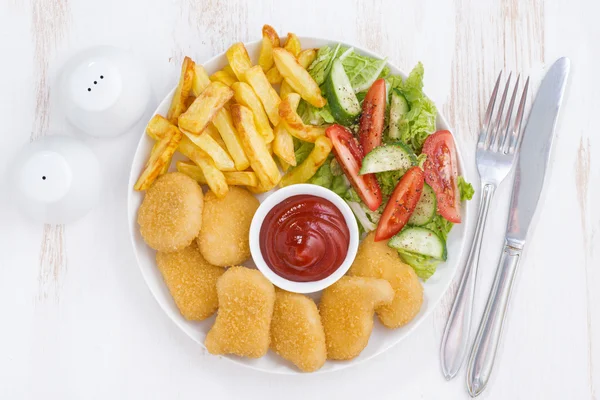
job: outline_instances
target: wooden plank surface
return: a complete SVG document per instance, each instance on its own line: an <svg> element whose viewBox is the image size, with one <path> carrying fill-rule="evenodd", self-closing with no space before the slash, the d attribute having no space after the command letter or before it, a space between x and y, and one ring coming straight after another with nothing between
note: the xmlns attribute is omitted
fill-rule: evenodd
<svg viewBox="0 0 600 400"><path fill-rule="evenodd" d="M476 177L473 149L481 114L499 70L530 76L535 89L552 61L565 54L572 59L572 74L558 128L555 151L543 203L520 270L500 355L490 386L481 397L487 399L597 399L600 382L600 212L595 205L600 204L600 136L593 125L599 106L600 26L595 21L600 5L597 1L541 0L433 0L321 1L112 0L96 1L71 0L8 0L0 3L0 47L4 53L0 77L1 98L0 195L0 313L3 317L0 339L0 399L57 399L338 398L377 398L466 399L463 371L455 381L445 382L439 369L438 345L456 287L455 283L433 315L401 344L371 361L337 373L292 377L261 374L206 354L171 323L150 295L136 266L128 236L125 203L129 167L143 121L129 134L109 141L85 139L99 156L108 185L100 205L83 219L69 226L42 226L28 221L15 211L8 182L11 164L19 148L30 140L67 129L54 86L61 64L79 49L98 44L114 44L131 50L145 65L152 84L155 105L174 84L184 54L203 61L224 50L233 42L259 39L262 24L271 23L278 31L339 39L377 51L407 72L419 59L426 67L426 90L450 120L471 176ZM476 319L481 313L493 275L505 225L510 187L504 183L497 193L484 241L477 295Z"/></svg>

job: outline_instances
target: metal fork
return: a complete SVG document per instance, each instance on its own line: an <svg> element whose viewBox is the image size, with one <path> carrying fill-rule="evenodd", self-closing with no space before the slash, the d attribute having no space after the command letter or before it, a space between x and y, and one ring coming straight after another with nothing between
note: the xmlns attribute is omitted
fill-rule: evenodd
<svg viewBox="0 0 600 400"><path fill-rule="evenodd" d="M440 352L443 374L447 380L452 379L458 372L466 356L471 323L478 265L482 239L490 204L498 185L505 179L515 162L520 145L522 123L529 82L529 77L525 84L516 115L513 122L512 114L519 86L520 75L517 79L508 107L507 112L503 119L504 108L509 89L512 74L509 75L494 119L492 118L502 74L501 71L495 84L484 118L477 144L476 162L481 181L482 192L474 238L466 264L462 274L460 284L443 335Z"/></svg>

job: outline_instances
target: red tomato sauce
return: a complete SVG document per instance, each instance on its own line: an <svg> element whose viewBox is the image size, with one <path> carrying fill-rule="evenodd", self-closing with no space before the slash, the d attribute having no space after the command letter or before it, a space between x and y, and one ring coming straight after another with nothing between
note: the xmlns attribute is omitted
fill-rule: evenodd
<svg viewBox="0 0 600 400"><path fill-rule="evenodd" d="M285 200L270 210L262 224L260 234L260 246L263 257L268 266L278 275L291 281L300 282L318 281L327 277L337 270L343 262L347 254L350 240L350 233L344 217L338 208L331 202L323 198L310 195L296 195Z"/></svg>

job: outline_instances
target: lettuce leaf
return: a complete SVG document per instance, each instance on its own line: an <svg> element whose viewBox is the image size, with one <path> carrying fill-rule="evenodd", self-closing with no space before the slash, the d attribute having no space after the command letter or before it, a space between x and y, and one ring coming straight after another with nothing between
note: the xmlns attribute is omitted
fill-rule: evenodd
<svg viewBox="0 0 600 400"><path fill-rule="evenodd" d="M388 171L377 173L376 176L383 194L386 196L390 196L394 190L399 181L402 176L406 171L402 170L391 170L393 171Z"/></svg>
<svg viewBox="0 0 600 400"><path fill-rule="evenodd" d="M294 138L294 146L297 165L303 162L308 156L314 147L314 143L305 142Z"/></svg>
<svg viewBox="0 0 600 400"><path fill-rule="evenodd" d="M405 143L412 147L416 154L420 154L424 142L428 135L436 130L435 124L437 113L437 109L431 100L424 95L423 90L423 83L424 69L422 63L419 62L413 69L404 81L401 76L391 75L385 78L390 93L392 89L398 89L404 96L408 102L410 110L405 116L400 125L400 139Z"/></svg>
<svg viewBox="0 0 600 400"><path fill-rule="evenodd" d="M448 236L454 224L448 221L440 215L436 214L432 220L427 224L422 227L432 230L441 238L446 241Z"/></svg>
<svg viewBox="0 0 600 400"><path fill-rule="evenodd" d="M303 100L301 100L297 108L297 112L300 116L305 124L316 125L330 124L336 122L332 115L328 103L323 108L319 108L315 107Z"/></svg>
<svg viewBox="0 0 600 400"><path fill-rule="evenodd" d="M358 54L352 48L343 54L342 64L353 88L355 93L361 92L369 89L375 80L380 77L387 65L387 59L379 59Z"/></svg>
<svg viewBox="0 0 600 400"><path fill-rule="evenodd" d="M441 261L429 257L411 253L402 251L398 252L404 262L410 265L414 270L418 277L425 281L429 279L435 272L437 268L437 266Z"/></svg>
<svg viewBox="0 0 600 400"><path fill-rule="evenodd" d="M475 192L473 186L464 179L463 176L459 176L458 179L458 189L459 187L461 201L470 200L471 200Z"/></svg>

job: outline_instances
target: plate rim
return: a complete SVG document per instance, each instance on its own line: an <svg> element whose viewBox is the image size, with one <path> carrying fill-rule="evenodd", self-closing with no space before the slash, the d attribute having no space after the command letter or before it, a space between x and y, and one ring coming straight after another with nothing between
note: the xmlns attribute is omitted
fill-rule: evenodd
<svg viewBox="0 0 600 400"><path fill-rule="evenodd" d="M448 281L443 284L439 298L433 303L427 303L427 307L417 321L406 327L402 335L395 340L379 349L367 357L341 362L327 359L327 363L334 363L338 366L334 368L312 372L311 375L329 373L359 365L378 356L396 346L415 331L424 321L430 317L434 309L438 307L453 281L464 263L465 247L468 238L469 226L471 225L473 202L463 202L464 216L462 223L464 227L464 232L459 245L459 252L455 266L451 272ZM132 215L131 211L133 188L139 173L135 168L134 162L146 135L144 126L131 160L127 192L127 213L130 241L137 265L148 289L161 309L178 328L194 342L199 344L206 350L204 343L191 335L167 309L165 305L160 301L142 267L138 253L136 239L137 211ZM308 41L319 42L323 45L339 44L353 48L362 54L381 59L386 59L387 65L398 71L403 78L408 77L404 71L379 54L364 48L341 40L312 36L298 36L299 42ZM243 367L262 372L280 375L304 375L304 373L296 369L277 370L269 369L243 362L240 358L230 355L222 355L218 357ZM461 146L456 146L459 173L469 182L468 170L464 166L464 160L461 150ZM437 112L437 124L442 125L451 132L456 141L454 130L435 103ZM173 87L162 99L155 108L150 118L156 115L166 101L171 99L177 87ZM213 56L200 64L202 65L212 63L226 54L226 50ZM253 47L259 45L262 39L243 42L246 47ZM424 95L431 99L425 90ZM422 282L424 286L427 282Z"/></svg>

